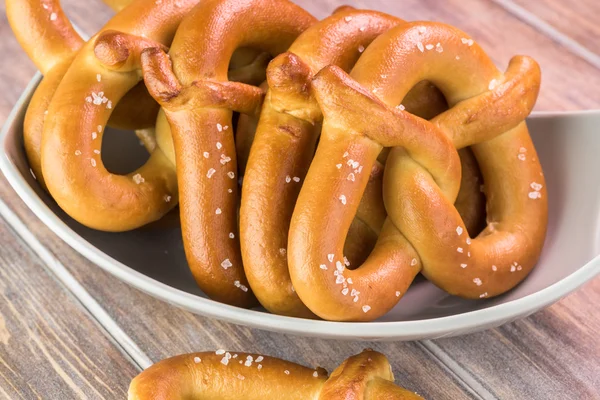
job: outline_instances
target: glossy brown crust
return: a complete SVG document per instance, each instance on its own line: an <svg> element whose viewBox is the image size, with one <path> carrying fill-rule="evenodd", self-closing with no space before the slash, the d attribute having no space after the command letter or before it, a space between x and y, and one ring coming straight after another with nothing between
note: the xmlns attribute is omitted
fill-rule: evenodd
<svg viewBox="0 0 600 400"><path fill-rule="evenodd" d="M232 124L232 110L255 115L262 102L262 89L228 81L228 67L234 51L241 47L250 47L275 55L285 52L297 36L315 21L311 15L287 0L207 0L201 2L183 21L169 52L170 60L158 52L146 52L142 58L145 81L151 92L162 106L170 126L174 145L181 203L182 231L188 264L198 284L207 295L222 302L246 307L256 304L243 271L237 224L238 205L238 174Z"/></svg>
<svg viewBox="0 0 600 400"><path fill-rule="evenodd" d="M368 350L349 358L328 377L326 371L321 368L310 369L284 360L253 354L226 352L222 350L217 352L196 353L178 356L158 362L137 376L130 384L128 400L159 400L208 399L231 400L243 399L248 400L291 400L310 399L329 400L352 399L378 400L382 399L407 400L418 400L423 398L395 385L389 362L382 354Z"/></svg>
<svg viewBox="0 0 600 400"><path fill-rule="evenodd" d="M375 38L403 21L380 12L356 10L350 7L341 7L331 16L309 28L297 39L287 52L272 61L267 72L269 87L250 154L242 191L242 204L240 214L240 232L244 267L251 286L262 305L271 312L290 316L309 317L313 315L295 293L289 276L287 258L289 224L299 192L311 162L321 129L322 114L313 96L310 81L321 68L333 64L349 71L365 49ZM363 173L370 178L357 215L358 220L348 237L347 247L354 250L344 255L355 264L364 257L364 250L380 230L386 215L382 200L381 183L383 172L369 169ZM446 104L435 88L428 88L431 94L417 94L419 111L434 112ZM353 172L347 179L355 179ZM423 103L428 101L430 110ZM413 107L409 100L408 107Z"/></svg>
<svg viewBox="0 0 600 400"><path fill-rule="evenodd" d="M164 0L159 4L151 0L136 0L113 17L98 34L81 48L58 87L48 110L52 117L46 120L42 142L41 160L42 170L50 193L61 207L76 220L92 228L108 231L122 231L132 229L161 218L177 204L177 180L173 165L157 147L146 164L139 169L126 176L112 174L104 168L100 154L103 131L114 107L125 94L139 83L141 78L126 62L122 65L104 64L95 56L96 41L101 46L110 42L112 31L124 32L122 41L113 41L121 49L134 55L141 50L134 46L147 45L157 46L169 44L181 20L196 4L198 0Z"/></svg>
<svg viewBox="0 0 600 400"><path fill-rule="evenodd" d="M46 188L41 167L41 144L43 128L50 102L58 86L77 52L85 43L75 31L63 11L58 0L7 0L7 18L19 42L44 75L29 104L24 123L24 145L31 169L42 187ZM128 93L112 115L109 124L123 129L152 127L159 107L141 86ZM130 0L121 0L113 2L119 9L132 1Z"/></svg>
<svg viewBox="0 0 600 400"><path fill-rule="evenodd" d="M311 83L325 118L320 143L297 201L290 228L288 259L292 282L300 298L317 315L329 320L372 320L386 313L404 292L420 270L434 283L450 293L469 298L491 297L509 290L522 280L536 263L544 241L547 217L546 194L542 171L523 120L533 107L539 90L540 72L536 62L526 57L515 57L503 76L479 47L463 32L442 23L409 23L392 29L375 40L367 49L349 76L340 69L332 66L323 69ZM388 216L373 252L359 268L350 271L341 264L343 242L367 182L364 173L353 182L347 181L348 167L339 171L334 164L350 159L369 170L383 147L393 147L386 164L383 189ZM460 185L461 167L456 149L471 145L485 181L488 226L476 239L469 239L464 224L454 206ZM415 84L423 80L430 80L443 92L451 108L428 123L396 107ZM519 154L526 154L526 160L522 161ZM434 43L430 51L424 46ZM344 293L345 285L352 291Z"/></svg>

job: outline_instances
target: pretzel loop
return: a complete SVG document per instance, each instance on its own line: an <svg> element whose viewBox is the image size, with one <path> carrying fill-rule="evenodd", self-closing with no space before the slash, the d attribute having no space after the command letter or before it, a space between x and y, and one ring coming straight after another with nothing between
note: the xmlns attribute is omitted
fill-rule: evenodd
<svg viewBox="0 0 600 400"><path fill-rule="evenodd" d="M43 127L48 114L49 106L54 94L75 56L84 44L83 39L78 35L62 10L59 0L6 0L8 20L20 44L44 75L28 106L24 123L24 145L31 169L41 186L46 189L41 163L41 146ZM151 127L154 123L158 107L141 85L129 92L111 116L110 125L124 129L133 129ZM128 0L115 0L109 5L117 10L124 7L132 1Z"/></svg>
<svg viewBox="0 0 600 400"><path fill-rule="evenodd" d="M325 117L321 140L296 204L290 228L289 257L290 274L298 295L311 310L323 318L341 320L370 320L384 314L395 304L420 270L434 283L450 293L472 298L493 296L508 290L524 278L539 256L545 232L547 209L540 167L522 118L531 111L539 86L539 69L531 59L516 59L504 77L480 48L461 32L441 23L410 23L392 29L375 40L355 66L350 77L334 66L324 68L313 80L313 90ZM344 178L352 170L335 168L336 163L370 169L383 146L394 146L387 160L383 189L388 216L373 252L359 268L349 271L342 262L342 249L346 233L366 184L366 176L360 176L353 182ZM488 198L488 227L476 239L470 240L460 216L454 207L460 180L460 166L454 146L471 144L481 168ZM419 119L404 111L391 110L415 84L428 79L443 92L451 108L430 122ZM532 158L523 163L516 157L520 150ZM423 43L437 43L434 50L426 51ZM339 221L339 230L329 225L330 220Z"/></svg>
<svg viewBox="0 0 600 400"><path fill-rule="evenodd" d="M101 146L104 129L113 109L120 99L142 79L138 72L108 68L96 58L95 49L97 44L102 48L112 45L122 48L113 50L113 55L122 52L134 52L148 43L144 40L130 36L111 36L122 40L110 41L110 35L117 31L148 38L163 45L169 43L183 16L196 4L197 0L164 0L159 4L151 0L136 0L109 21L106 26L79 51L57 89L49 108L49 114L54 118L45 122L42 143L41 162L48 189L61 208L78 221L92 228L108 231L120 231L132 229L159 219L177 204L177 184L175 170L160 148L156 148L144 166L126 176L112 174L104 168L101 156Z"/></svg>

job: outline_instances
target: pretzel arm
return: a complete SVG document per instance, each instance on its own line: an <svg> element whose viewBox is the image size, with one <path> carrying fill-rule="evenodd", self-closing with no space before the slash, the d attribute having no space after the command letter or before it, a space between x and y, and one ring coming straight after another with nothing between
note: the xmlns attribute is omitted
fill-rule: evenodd
<svg viewBox="0 0 600 400"><path fill-rule="evenodd" d="M504 75L504 79L492 79L489 84L488 90L479 95L454 105L451 111L445 112L434 118L433 122L446 132L453 141L456 148L461 148L492 139L497 136L515 127L525 119L531 112L536 102L539 91L541 79L541 71L538 64L531 57L521 56L512 58ZM490 128L489 121L494 121L494 126Z"/></svg>
<svg viewBox="0 0 600 400"><path fill-rule="evenodd" d="M131 383L128 394L129 400L180 400L192 398L200 400L207 399L232 400L242 398L246 400L293 400L308 399L323 400L356 399L423 400L419 396L394 384L394 379L389 362L382 354L368 349L347 359L328 378L326 370L319 368L312 369L276 358L252 354L228 352L221 350L214 352L195 353L177 356L156 363L137 376Z"/></svg>
<svg viewBox="0 0 600 400"><path fill-rule="evenodd" d="M312 369L272 357L264 357L254 354L218 351L209 353L194 353L170 358L156 363L133 380L129 389L129 400L144 400L157 399L182 400L191 398L202 399L236 400L242 398L248 400L265 400L269 399L298 400L317 397L327 377L326 373L322 368Z"/></svg>
<svg viewBox="0 0 600 400"><path fill-rule="evenodd" d="M15 35L21 46L27 53L29 57L44 75L56 65L69 58L83 45L84 41L77 33L60 6L60 0L48 0L43 2L39 0L6 0L6 7L7 18Z"/></svg>

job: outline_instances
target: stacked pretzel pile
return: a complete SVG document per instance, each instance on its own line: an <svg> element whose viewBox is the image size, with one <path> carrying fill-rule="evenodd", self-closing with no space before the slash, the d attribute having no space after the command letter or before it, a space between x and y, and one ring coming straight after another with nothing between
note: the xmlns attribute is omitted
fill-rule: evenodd
<svg viewBox="0 0 600 400"><path fill-rule="evenodd" d="M541 80L538 64L527 56L514 57L503 74L471 37L454 27L434 22L407 22L383 13L342 7L321 22L288 0L117 0L109 2L119 12L86 43L78 36L55 0L7 0L7 14L16 36L45 76L30 103L24 126L25 147L33 173L64 211L87 227L114 232L135 229L159 219L179 205L183 241L189 266L200 288L212 299L246 308L260 304L275 314L343 321L368 321L382 316L397 304L419 273L450 294L473 299L493 297L510 290L528 275L540 256L547 225L547 198L543 173L524 120L535 104ZM137 130L151 154L144 166L127 175L114 175L104 167L100 148L106 125Z"/></svg>

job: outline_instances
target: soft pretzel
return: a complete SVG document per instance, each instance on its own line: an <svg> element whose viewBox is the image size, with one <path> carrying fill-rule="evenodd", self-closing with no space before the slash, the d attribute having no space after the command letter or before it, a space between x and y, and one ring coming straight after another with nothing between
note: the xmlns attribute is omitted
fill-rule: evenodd
<svg viewBox="0 0 600 400"><path fill-rule="evenodd" d="M175 151L177 172L181 202L180 207L184 246L189 266L201 289L211 298L234 305L251 306L256 302L250 290L242 266L237 225L238 194L236 156L232 130L232 110L252 115L258 112L263 98L263 91L256 87L227 81L227 69L234 50L240 47L251 47L276 55L285 51L298 35L314 22L314 17L287 0L251 0L243 2L232 0L205 0L198 5L181 24L169 53L170 58L160 49L148 50L141 55L145 82L150 92L161 105L170 125Z"/></svg>
<svg viewBox="0 0 600 400"><path fill-rule="evenodd" d="M341 399L390 400L415 400L423 398L394 384L394 379L390 364L383 354L370 350L366 350L345 360L329 377L324 369L320 368L313 369L275 358L253 354L227 352L223 349L215 352L194 353L174 357L158 362L137 376L131 383L128 396L129 400L181 400L190 398L199 399L291 400L302 399L337 400Z"/></svg>
<svg viewBox="0 0 600 400"><path fill-rule="evenodd" d="M18 41L44 76L31 99L25 116L24 127L24 145L31 169L42 187L45 187L40 158L42 134L44 122L48 116L48 107L57 88L78 50L83 46L84 42L74 29L61 8L59 0L6 0L7 18ZM113 114L109 124L124 129L142 128L153 126L158 107L155 101L150 97L142 84L136 87L126 95ZM110 3L117 9L122 8L132 0L118 0Z"/></svg>
<svg viewBox="0 0 600 400"><path fill-rule="evenodd" d="M401 298L414 278L420 271L434 283L450 293L468 298L491 297L507 291L523 279L536 263L544 240L547 217L546 195L542 171L524 121L534 105L539 90L540 72L536 62L527 57L514 57L504 76L474 41L459 30L440 23L415 22L396 27L377 38L364 53L349 76L339 67L329 66L320 71L311 84L324 115L323 128L319 145L299 195L291 222L288 244L288 262L293 285L301 300L318 316L332 320L371 320L384 314ZM368 180L368 175L356 170L361 166L368 172L384 147L394 147L387 160L383 187L385 204L388 215L374 250L362 265L352 271L344 266L342 252L345 237ZM461 171L457 150L471 144L482 172L487 200L487 228L474 239L470 238L460 217L453 205L459 191ZM414 84L425 79L435 84L444 94L451 108L428 122L396 107ZM346 179L353 172L356 180Z"/></svg>
<svg viewBox="0 0 600 400"><path fill-rule="evenodd" d="M293 316L311 316L312 314L295 293L289 276L286 253L290 220L299 191L311 161L319 134L322 115L311 91L310 80L323 67L333 64L349 71L363 51L376 37L404 21L380 12L359 10L344 6L331 16L308 29L296 40L287 53L277 57L268 68L268 90L250 155L242 189L242 201L240 215L240 233L244 266L250 285L261 304L270 312ZM372 248L386 216L381 191L383 168L379 166L364 171L369 177L367 187L345 242L344 262L361 263ZM420 82L406 97L403 102L408 110L425 118L431 118L446 109L446 103L440 92L428 82ZM484 213L475 203L480 202L479 183L465 182L461 204L468 213L470 225L479 225L475 222ZM469 167L465 179L472 178L479 172L476 163L469 162L469 153L465 153L465 165ZM246 126L238 147L250 147ZM350 173L347 179L355 179L355 173Z"/></svg>
<svg viewBox="0 0 600 400"><path fill-rule="evenodd" d="M112 104L116 105L123 96L140 81L141 77L130 61L142 49L127 47L132 44L116 31L135 33L141 38L141 45L169 44L180 21L198 1L196 0L164 0L159 3L152 0L136 0L112 18L99 33L83 46L76 56L57 89L49 108L49 114L53 117L45 122L42 143L42 168L49 191L57 202L71 217L92 228L108 231L120 231L132 229L158 219L175 206L177 199L176 176L173 166L158 146L144 166L127 176L115 175L105 169L100 154L103 131L112 112Z"/></svg>

